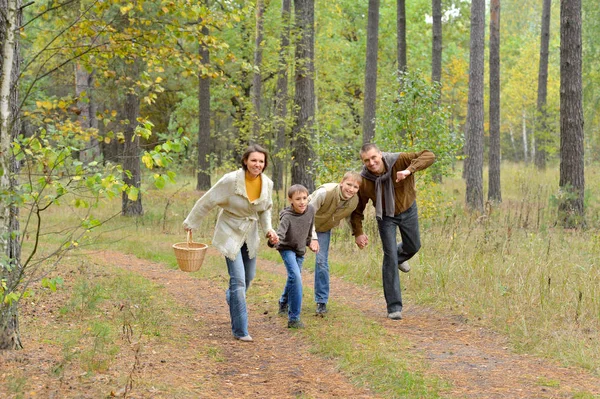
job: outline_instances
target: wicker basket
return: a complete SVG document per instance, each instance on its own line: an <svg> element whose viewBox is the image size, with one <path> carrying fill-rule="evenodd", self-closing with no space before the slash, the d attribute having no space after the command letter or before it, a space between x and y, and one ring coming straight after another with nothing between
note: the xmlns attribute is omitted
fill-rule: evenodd
<svg viewBox="0 0 600 399"><path fill-rule="evenodd" d="M194 272L199 270L202 265L208 245L206 244L193 242L191 231L189 231L187 237L187 242L181 242L172 245L179 268L183 271L188 272Z"/></svg>

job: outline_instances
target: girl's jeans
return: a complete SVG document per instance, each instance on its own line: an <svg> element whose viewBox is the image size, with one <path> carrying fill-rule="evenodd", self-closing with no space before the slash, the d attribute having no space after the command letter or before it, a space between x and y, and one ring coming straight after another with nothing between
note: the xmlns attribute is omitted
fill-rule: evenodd
<svg viewBox="0 0 600 399"><path fill-rule="evenodd" d="M330 288L330 276L329 271L328 256L331 234L331 230L324 232L317 232L319 250L316 257L314 285L315 301L317 303L328 303Z"/></svg>

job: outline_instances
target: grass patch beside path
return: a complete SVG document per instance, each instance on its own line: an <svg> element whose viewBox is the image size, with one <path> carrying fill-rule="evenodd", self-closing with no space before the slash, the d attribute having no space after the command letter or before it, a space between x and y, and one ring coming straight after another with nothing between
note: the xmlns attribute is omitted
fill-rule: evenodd
<svg viewBox="0 0 600 399"><path fill-rule="evenodd" d="M39 365L31 370L25 369L8 377L16 382L8 388L15 397L50 397L71 394L68 387L77 387L83 397L96 397L121 396L130 388L133 396L146 392L160 392L163 397L193 397L200 392L175 383L156 386L155 374L160 374L162 369L177 361L173 345L182 353L202 357L206 368L211 361L218 362L218 357L207 348L190 347L189 337L182 333L179 327L184 323L192 329L203 329L202 323L194 319L190 310L178 305L161 287L138 275L108 264L98 264L90 260L84 255L63 258L60 274L66 277L55 293L40 289L34 292L30 300L32 308L23 308L22 323L28 329L24 336L26 344L35 347L36 343L45 350L32 352L30 356L40 356L42 359L31 358L32 365L41 364L48 369L41 378L47 379L43 388L39 384ZM47 364L47 358L52 360L52 364Z"/></svg>

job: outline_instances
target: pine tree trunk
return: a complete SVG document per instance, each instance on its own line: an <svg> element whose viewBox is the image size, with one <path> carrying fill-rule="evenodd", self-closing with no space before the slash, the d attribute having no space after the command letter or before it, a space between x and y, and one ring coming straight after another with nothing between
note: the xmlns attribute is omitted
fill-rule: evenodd
<svg viewBox="0 0 600 399"><path fill-rule="evenodd" d="M314 177L314 152L311 143L314 137L315 100L314 77L314 0L294 0L296 19L296 26L298 38L295 55L295 94L294 98L295 108L295 121L292 131L293 140L292 159L292 179L294 183L303 184L311 192L315 190Z"/></svg>
<svg viewBox="0 0 600 399"><path fill-rule="evenodd" d="M543 0L543 6L539 69L537 99L537 120L535 132L536 143L535 160L535 164L537 168L542 170L546 168L546 138L548 134L546 105L547 101L548 68L549 56L550 21L551 13L551 0Z"/></svg>
<svg viewBox="0 0 600 399"><path fill-rule="evenodd" d="M198 160L197 181L196 190L209 190L211 185L210 176L210 164L208 158L210 151L211 142L210 131L210 119L211 115L210 106L211 97L210 90L210 77L200 74L199 79L198 93L199 107L199 125L197 149L198 151ZM199 49L199 55L204 65L208 66L210 63L210 53L208 47L201 41ZM202 36L207 37L209 33L207 26L202 26Z"/></svg>
<svg viewBox="0 0 600 399"><path fill-rule="evenodd" d="M485 0L473 0L471 4L471 22L470 55L469 87L467 123L468 127L466 148L468 160L465 165L466 191L466 204L472 210L483 211L483 147L484 113L483 101L484 97L484 62L485 18Z"/></svg>
<svg viewBox="0 0 600 399"><path fill-rule="evenodd" d="M282 5L281 16L283 28L280 40L279 67L274 108L275 108L276 128L275 150L273 156L273 175L274 189L279 190L283 189L284 162L283 161L284 155L283 151L286 145L286 124L287 112L288 90L288 67L287 54L289 50L290 40L290 24L291 0L283 0Z"/></svg>
<svg viewBox="0 0 600 399"><path fill-rule="evenodd" d="M14 193L17 183L15 179L17 171L17 164L12 156L11 143L18 132L19 123L18 112L18 92L16 84L20 69L19 45L18 38L15 34L21 21L20 0L0 0L0 9L2 13L0 19L0 151L0 190L4 193ZM21 255L18 214L19 210L17 204L6 201L0 201L0 250L3 255L0 265L0 279L6 286L0 298L0 350L13 350L22 348L20 336L17 300L10 301L6 299L6 295L15 292L19 285L24 271L21 262ZM4 197L11 198L11 194Z"/></svg>
<svg viewBox="0 0 600 399"><path fill-rule="evenodd" d="M492 0L490 6L490 58L489 62L490 68L490 88L489 123L490 127L489 164L489 179L488 200L498 203L502 201L501 191L500 154L500 0Z"/></svg>
<svg viewBox="0 0 600 399"><path fill-rule="evenodd" d="M377 94L377 69L378 47L379 6L379 0L369 0L368 17L366 55L365 78L364 112L363 115L363 143L369 143L373 141L375 130L376 104Z"/></svg>
<svg viewBox="0 0 600 399"><path fill-rule="evenodd" d="M397 0L397 55L398 71L403 72L407 71L407 55L406 32L406 21L405 0Z"/></svg>
<svg viewBox="0 0 600 399"><path fill-rule="evenodd" d="M141 164L139 142L139 137L135 132L140 110L140 103L139 96L135 93L128 93L126 97L125 108L125 114L128 120L128 124L125 128L122 161L121 163L124 171L124 182L139 189L141 186ZM123 192L122 199L122 215L127 216L136 216L143 215L142 196L140 191L136 200L129 199L127 193ZM139 76L140 61L137 61L132 64L131 76L133 81L137 80Z"/></svg>
<svg viewBox="0 0 600 399"><path fill-rule="evenodd" d="M254 67L255 69L253 77L252 95L252 99L254 111L254 119L252 127L252 136L250 141L260 140L261 122L261 103L262 81L262 76L260 71L262 67L263 50L262 46L263 38L263 24L265 7L264 0L257 0L256 9L256 30L254 56Z"/></svg>
<svg viewBox="0 0 600 399"><path fill-rule="evenodd" d="M558 208L562 213L562 220L565 227L575 227L583 225L584 207L584 142L582 99L582 37L581 0L561 1L561 48L560 57L560 136L561 140L560 151L560 179L559 186L567 194Z"/></svg>
<svg viewBox="0 0 600 399"><path fill-rule="evenodd" d="M431 74L432 82L441 82L442 64L442 13L441 0L432 0L432 70Z"/></svg>
<svg viewBox="0 0 600 399"><path fill-rule="evenodd" d="M75 66L75 75L76 95L78 99L77 104L78 120L82 129L88 130L92 128L97 127L97 123L95 115L95 107L93 103L94 99L92 94L93 88L93 73L88 72L81 64L77 63ZM98 161L100 157L100 148L99 143L96 137L91 137L86 147L79 152L79 158L81 162L88 163L94 161Z"/></svg>

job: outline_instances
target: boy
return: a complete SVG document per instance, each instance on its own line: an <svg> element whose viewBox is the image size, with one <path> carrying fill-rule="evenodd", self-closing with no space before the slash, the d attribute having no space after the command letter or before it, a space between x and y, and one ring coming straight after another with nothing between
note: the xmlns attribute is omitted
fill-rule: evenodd
<svg viewBox="0 0 600 399"><path fill-rule="evenodd" d="M316 256L314 287L316 307L316 315L323 316L327 311L327 304L329 296L329 274L328 253L332 229L340 224L341 220L351 215L358 205L358 198L357 193L362 180L361 174L350 171L345 173L340 183L326 183L313 192L309 198L309 204L315 208L315 228L319 246L319 251Z"/></svg>
<svg viewBox="0 0 600 399"><path fill-rule="evenodd" d="M279 301L279 314L284 313L287 308L288 314L288 328L303 328L304 326L300 319L302 300L302 284L301 271L306 245L314 252L318 252L318 241L312 239L312 234L315 211L313 207L308 204L308 191L303 185L297 184L291 186L288 191L288 200L291 204L280 212L280 221L277 231L279 243L275 244L270 238L269 246L274 247L279 251L287 271L287 281L282 295Z"/></svg>

